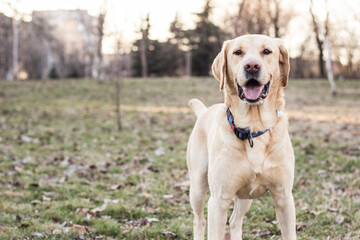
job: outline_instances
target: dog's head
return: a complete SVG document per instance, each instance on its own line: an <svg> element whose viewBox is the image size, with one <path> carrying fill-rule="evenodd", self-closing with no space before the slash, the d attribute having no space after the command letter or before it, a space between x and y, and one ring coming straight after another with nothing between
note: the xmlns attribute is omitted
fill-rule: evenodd
<svg viewBox="0 0 360 240"><path fill-rule="evenodd" d="M266 99L268 95L274 95L279 94L277 90L286 86L288 81L289 69L289 59L287 50L279 39L275 39L262 35L246 35L224 42L222 49L215 59L212 66L212 72L216 79L220 81L220 90L224 90L225 86L225 93L230 96L236 95L247 104L255 105L260 104Z"/></svg>

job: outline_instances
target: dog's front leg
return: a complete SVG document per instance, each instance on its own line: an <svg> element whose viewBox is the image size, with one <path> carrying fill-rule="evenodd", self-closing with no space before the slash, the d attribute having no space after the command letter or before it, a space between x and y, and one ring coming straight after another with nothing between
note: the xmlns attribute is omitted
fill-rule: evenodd
<svg viewBox="0 0 360 240"><path fill-rule="evenodd" d="M209 200L208 205L208 239L211 240L223 240L225 235L225 231L227 216L227 211L230 204L233 198L229 198L223 199L221 195L213 195L213 193Z"/></svg>
<svg viewBox="0 0 360 240"><path fill-rule="evenodd" d="M281 193L277 193L273 194L272 192L272 197L274 201L276 209L276 213L277 219L280 225L283 240L295 240L296 238L296 216L295 211L294 200L292 195L291 190L289 191L284 191Z"/></svg>

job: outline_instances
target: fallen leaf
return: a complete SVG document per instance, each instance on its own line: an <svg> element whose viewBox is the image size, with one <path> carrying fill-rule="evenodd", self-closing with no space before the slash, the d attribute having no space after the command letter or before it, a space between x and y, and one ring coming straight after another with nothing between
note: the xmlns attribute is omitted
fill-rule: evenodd
<svg viewBox="0 0 360 240"><path fill-rule="evenodd" d="M146 216L146 220L150 223L154 222L158 222L159 220L156 218L147 218Z"/></svg>
<svg viewBox="0 0 360 240"><path fill-rule="evenodd" d="M75 212L75 214L85 216L89 213L89 208L77 208Z"/></svg>
<svg viewBox="0 0 360 240"><path fill-rule="evenodd" d="M119 203L119 199L113 199L115 200L107 199L108 198L104 199L104 204L110 204L108 203L118 204Z"/></svg>
<svg viewBox="0 0 360 240"><path fill-rule="evenodd" d="M70 221L70 226L71 226L70 230L79 234L84 234L88 232L88 230L87 226L80 225L74 224Z"/></svg>
<svg viewBox="0 0 360 240"><path fill-rule="evenodd" d="M342 215L337 215L334 220L336 220L334 221L338 224L341 224L344 220L344 216Z"/></svg>
<svg viewBox="0 0 360 240"><path fill-rule="evenodd" d="M114 191L119 189L123 187L125 185L121 183L120 184L116 184L111 186L110 189Z"/></svg>
<svg viewBox="0 0 360 240"><path fill-rule="evenodd" d="M30 202L32 203L30 204L36 205L42 202L39 200L34 200Z"/></svg>
<svg viewBox="0 0 360 240"><path fill-rule="evenodd" d="M173 198L173 194L166 194L168 195L163 195L163 198L166 199L172 199Z"/></svg>
<svg viewBox="0 0 360 240"><path fill-rule="evenodd" d="M331 207L327 209L331 212L338 212L339 209L337 208Z"/></svg>
<svg viewBox="0 0 360 240"><path fill-rule="evenodd" d="M44 235L38 232L35 232L31 234L34 236L37 237L43 237Z"/></svg>
<svg viewBox="0 0 360 240"><path fill-rule="evenodd" d="M147 199L152 199L152 195L147 192L146 189L143 189L142 191L142 195Z"/></svg>
<svg viewBox="0 0 360 240"><path fill-rule="evenodd" d="M106 203L104 204L100 207L95 208L89 211L89 213L93 215L94 216L100 216L100 213L106 209L107 208L107 204Z"/></svg>
<svg viewBox="0 0 360 240"><path fill-rule="evenodd" d="M307 212L311 214L312 214L316 216L317 216L323 212L321 211L310 210L310 211Z"/></svg>
<svg viewBox="0 0 360 240"><path fill-rule="evenodd" d="M14 167L15 171L16 171L20 173L23 173L25 171L23 167L21 166L16 166Z"/></svg>
<svg viewBox="0 0 360 240"><path fill-rule="evenodd" d="M62 231L59 229L54 229L52 232L53 235L58 235L62 234Z"/></svg>
<svg viewBox="0 0 360 240"><path fill-rule="evenodd" d="M173 187L174 190L180 190L184 187L186 187L190 186L190 181L186 181L182 182L179 182L174 184Z"/></svg>
<svg viewBox="0 0 360 240"><path fill-rule="evenodd" d="M174 238L178 237L176 236L178 235L174 233L167 230L162 230L161 233L167 237Z"/></svg>
<svg viewBox="0 0 360 240"><path fill-rule="evenodd" d="M137 163L143 162L147 160L145 157L141 156L134 156L133 159L134 162L139 162Z"/></svg>
<svg viewBox="0 0 360 240"><path fill-rule="evenodd" d="M51 198L44 196L42 196L42 200L45 201L51 201Z"/></svg>
<svg viewBox="0 0 360 240"><path fill-rule="evenodd" d="M161 147L155 150L155 155L157 156L161 156L165 155L165 151L163 147Z"/></svg>
<svg viewBox="0 0 360 240"><path fill-rule="evenodd" d="M301 222L298 222L296 225L296 231L301 231L305 228L305 224Z"/></svg>
<svg viewBox="0 0 360 240"><path fill-rule="evenodd" d="M33 138L23 135L22 134L21 139L23 142L31 143L29 142L38 143L39 143L39 140L37 138Z"/></svg>

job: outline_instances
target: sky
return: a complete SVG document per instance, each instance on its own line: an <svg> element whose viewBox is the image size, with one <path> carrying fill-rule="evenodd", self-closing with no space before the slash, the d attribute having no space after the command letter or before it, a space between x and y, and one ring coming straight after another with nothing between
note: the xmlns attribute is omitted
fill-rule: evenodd
<svg viewBox="0 0 360 240"><path fill-rule="evenodd" d="M109 36L113 33L120 33L125 48L130 48L131 44L135 39L139 38L138 31L142 19L150 12L150 20L151 28L150 37L153 39L165 40L170 36L169 29L169 25L174 19L176 14L179 14L181 20L187 29L193 27L197 17L193 14L202 10L205 0L107 0L107 6L108 12L105 27L105 31ZM83 9L87 10L90 14L96 16L104 0L0 0L0 12L5 12L7 15L11 15L11 11L1 2L8 1L16 5L20 12L30 16L33 10ZM308 10L308 4L310 0L284 0L286 6L292 6L295 14L299 16L290 23L287 36L284 40L285 44L290 50L290 55L295 56L300 44L304 41L306 37L304 33L311 31L308 20L301 15ZM345 18L349 15L357 12L360 13L360 0L327 0L330 10L336 10L338 23L343 23ZM236 12L239 0L212 0L213 12L213 20L220 25L226 14L232 13ZM104 39L104 51L110 53L115 48L113 38L108 37ZM323 18L325 12L323 8L325 0L313 0L317 9L319 17Z"/></svg>
<svg viewBox="0 0 360 240"><path fill-rule="evenodd" d="M108 13L106 21L106 31L110 34L119 31L127 46L138 36L136 32L140 27L141 19L145 17L147 13L150 13L151 33L150 37L154 39L165 40L169 35L168 30L170 24L174 19L177 12L187 28L191 27L196 18L193 13L201 11L204 4L204 0L120 0L108 0L107 5ZM47 10L70 9L83 9L88 10L89 14L96 16L99 12L100 7L104 0L16 0L10 0L13 4L15 3L20 12L30 15L33 10ZM111 39L107 39L104 48L105 51L111 51ZM1 8L0 4L0 10L6 11L7 15L11 15L11 11L5 8ZM233 0L222 0L222 3L230 2ZM215 13L216 15L219 11L218 7ZM218 5L217 1L214 5Z"/></svg>

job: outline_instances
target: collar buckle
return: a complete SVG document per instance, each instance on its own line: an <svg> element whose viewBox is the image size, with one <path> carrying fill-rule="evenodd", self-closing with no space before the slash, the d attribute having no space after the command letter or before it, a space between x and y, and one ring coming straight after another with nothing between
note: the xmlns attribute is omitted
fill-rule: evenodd
<svg viewBox="0 0 360 240"><path fill-rule="evenodd" d="M250 137L248 137L249 144L252 149L253 145L253 136L251 132L250 131L250 135L249 133Z"/></svg>

